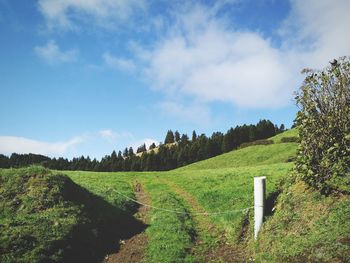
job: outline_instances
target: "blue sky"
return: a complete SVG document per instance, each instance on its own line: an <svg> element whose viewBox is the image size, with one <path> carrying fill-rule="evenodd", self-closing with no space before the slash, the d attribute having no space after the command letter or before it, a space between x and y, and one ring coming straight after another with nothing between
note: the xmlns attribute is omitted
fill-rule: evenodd
<svg viewBox="0 0 350 263"><path fill-rule="evenodd" d="M302 83L301 69L306 67L321 68L334 58L350 54L350 2L346 0L307 0L275 1L271 0L165 1L125 0L42 0L34 1L0 0L0 93L0 154L35 152L47 155L69 157L85 155L98 158L129 146L137 147L144 142L162 141L168 129L178 130L182 133L191 134L192 130L209 135L216 130L224 132L230 127L246 123L255 123L263 118L290 126L297 110L293 100L293 93Z"/></svg>

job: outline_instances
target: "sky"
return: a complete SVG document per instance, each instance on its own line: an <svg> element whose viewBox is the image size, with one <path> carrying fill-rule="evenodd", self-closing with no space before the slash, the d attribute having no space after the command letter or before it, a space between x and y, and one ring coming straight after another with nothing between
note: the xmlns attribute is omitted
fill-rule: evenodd
<svg viewBox="0 0 350 263"><path fill-rule="evenodd" d="M279 125L283 123L288 127L292 125L297 109L292 95L302 84L303 76L300 72L304 68L322 69L334 58L350 55L350 0L221 0L214 1L116 0L0 0L0 154L9 155L14 152L43 154L52 157L77 157L83 155L98 159L115 150L163 141L167 130L171 129L190 135L194 129L199 134L204 133L209 136L216 131L226 132L229 128L238 125L256 123L261 119L268 119Z"/></svg>

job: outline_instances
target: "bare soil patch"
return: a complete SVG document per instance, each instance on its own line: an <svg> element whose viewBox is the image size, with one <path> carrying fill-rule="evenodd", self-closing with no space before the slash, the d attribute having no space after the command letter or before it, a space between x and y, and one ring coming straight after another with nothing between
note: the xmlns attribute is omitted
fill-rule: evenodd
<svg viewBox="0 0 350 263"><path fill-rule="evenodd" d="M126 240L121 240L119 250L113 253L106 256L103 263L119 263L138 262L142 262L144 257L144 253L148 243L148 239L144 229L140 232ZM147 194L143 190L142 186L139 182L135 182L134 185L136 200L141 203L149 203L149 198ZM147 215L150 209L150 208L146 206L140 205L138 208L137 212L134 217L145 224L148 220Z"/></svg>

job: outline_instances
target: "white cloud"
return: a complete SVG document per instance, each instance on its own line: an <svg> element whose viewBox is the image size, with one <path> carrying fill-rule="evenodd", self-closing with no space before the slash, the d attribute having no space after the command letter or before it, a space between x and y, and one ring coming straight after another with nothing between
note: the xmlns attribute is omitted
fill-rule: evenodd
<svg viewBox="0 0 350 263"><path fill-rule="evenodd" d="M159 41L151 52L145 72L149 80L157 90L161 90L169 94L180 94L193 97L204 102L219 101L226 101L242 107L277 107L285 104L292 92L292 87L284 85L291 82L288 66L286 68L286 59L280 51L272 47L269 41L258 34L253 32L242 32L229 29L227 23L216 18L207 7L196 6L186 13L178 15L176 25L168 31L168 37Z"/></svg>
<svg viewBox="0 0 350 263"><path fill-rule="evenodd" d="M134 14L146 8L146 2L143 0L38 0L39 11L44 15L48 25L51 28L60 27L58 28L73 29L77 27L77 22L86 22L88 17L90 25L96 24L103 26L107 26L116 21L125 21L131 17Z"/></svg>
<svg viewBox="0 0 350 263"><path fill-rule="evenodd" d="M106 65L111 68L118 70L122 70L124 71L131 72L135 70L136 68L136 67L133 61L128 59L119 58L114 56L107 52L103 54L103 58Z"/></svg>
<svg viewBox="0 0 350 263"><path fill-rule="evenodd" d="M65 154L69 150L80 144L85 141L85 138L82 136L75 137L67 141L53 143L34 140L22 137L10 136L0 136L0 148L1 153L5 154L18 153L24 154L25 153L32 153L52 156L56 156Z"/></svg>
<svg viewBox="0 0 350 263"><path fill-rule="evenodd" d="M50 64L55 64L60 63L71 62L76 61L78 54L78 50L74 49L71 49L66 51L62 51L59 46L58 46L54 40L50 40L46 45L42 46L38 46L34 47L34 50L37 55L46 61Z"/></svg>
<svg viewBox="0 0 350 263"><path fill-rule="evenodd" d="M296 0L292 2L292 11L281 28L282 38L282 44L279 48L272 44L268 38L256 32L245 31L235 28L224 18L217 18L217 12L222 6L215 8L209 8L202 5L193 5L184 12L179 11L175 16L175 22L167 31L166 35L155 42L152 48L141 47L134 43L130 46L135 50L139 60L144 66L143 70L152 87L163 92L169 96L184 97L191 98L204 104L216 101L229 102L241 108L276 108L288 105L292 100L293 91L297 89L302 79L300 72L305 66L316 67L325 66L328 61L339 56L350 54L350 36L347 29L350 24L350 2L346 0L334 2L330 0L314 0L308 1ZM162 107L175 115L190 116L187 110L180 105L172 103L163 103Z"/></svg>
<svg viewBox="0 0 350 263"><path fill-rule="evenodd" d="M350 18L349 14L350 10L350 1L346 0L340 0L336 1L328 0L311 0L307 1L297 0L291 0L291 11L289 16L286 20L284 25L281 29L282 36L286 37L285 47L294 50L294 53L299 57L301 66L306 67L315 67L317 68L324 67L331 59L346 55L350 55L350 37L349 33Z"/></svg>
<svg viewBox="0 0 350 263"><path fill-rule="evenodd" d="M113 139L117 137L115 133L112 130L107 129L99 131L99 133L101 136L102 137L108 139Z"/></svg>

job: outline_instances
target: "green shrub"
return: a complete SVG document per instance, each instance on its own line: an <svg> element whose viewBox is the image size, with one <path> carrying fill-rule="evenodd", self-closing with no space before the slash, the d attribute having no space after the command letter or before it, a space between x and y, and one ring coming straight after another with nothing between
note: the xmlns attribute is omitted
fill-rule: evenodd
<svg viewBox="0 0 350 263"><path fill-rule="evenodd" d="M294 137L285 137L281 138L281 142L284 143L299 142L300 142L300 139L299 138L295 136L296 137L292 136Z"/></svg>
<svg viewBox="0 0 350 263"><path fill-rule="evenodd" d="M324 194L328 194L332 192L342 192L350 193L350 90L349 86L350 70L350 65L349 58L344 57L333 61L329 67L322 71L304 70L306 77L296 97L297 105L301 108L297 115L297 123L301 140L296 163L296 170L300 177L311 186L319 190Z"/></svg>
<svg viewBox="0 0 350 263"><path fill-rule="evenodd" d="M259 140L257 140L252 142L242 143L240 146L240 148L243 148L255 145L269 145L275 143L271 140L263 139Z"/></svg>

